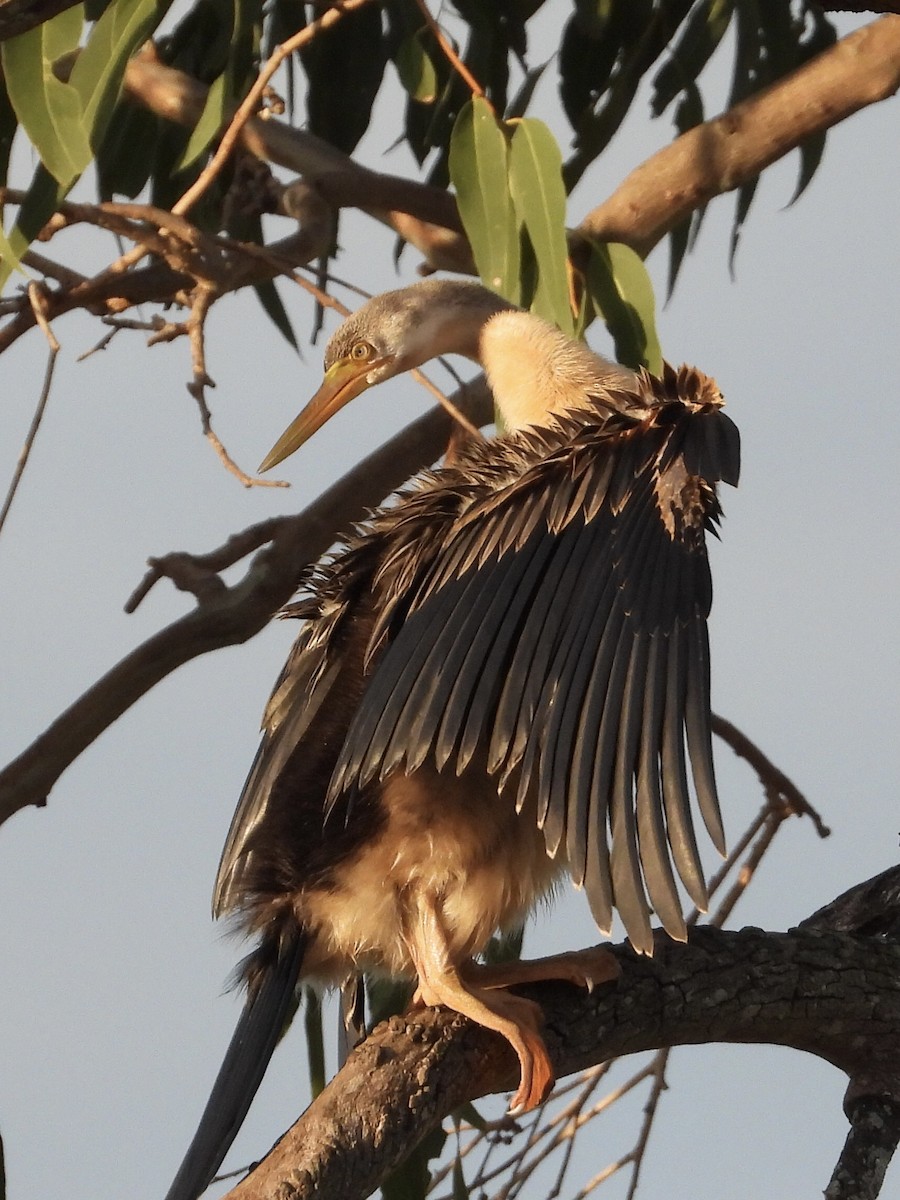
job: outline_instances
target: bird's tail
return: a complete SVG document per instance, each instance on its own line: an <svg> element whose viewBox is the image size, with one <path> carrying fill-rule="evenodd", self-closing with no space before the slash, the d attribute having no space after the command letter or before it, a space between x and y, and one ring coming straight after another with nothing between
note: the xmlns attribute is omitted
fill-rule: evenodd
<svg viewBox="0 0 900 1200"><path fill-rule="evenodd" d="M300 927L294 926L288 931L281 930L278 935L266 937L243 966L248 983L247 1000L206 1105L197 1130L165 1200L194 1200L209 1186L243 1122L281 1035L292 1004L304 954L306 936Z"/></svg>

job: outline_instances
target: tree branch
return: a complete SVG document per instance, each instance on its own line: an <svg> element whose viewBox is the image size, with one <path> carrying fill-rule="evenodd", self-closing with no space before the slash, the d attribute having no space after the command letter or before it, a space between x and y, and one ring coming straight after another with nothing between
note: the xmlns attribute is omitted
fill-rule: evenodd
<svg viewBox="0 0 900 1200"><path fill-rule="evenodd" d="M179 666L206 652L246 641L260 631L294 592L307 566L321 556L342 532L409 478L425 462L437 460L450 435L454 422L442 408L435 408L397 435L327 490L301 514L279 521L269 544L256 553L243 580L232 587L208 586L197 590L198 608L149 638L104 675L50 725L44 733L0 773L0 825L23 806L44 804L51 788L73 760L138 699ZM470 386L455 399L460 408L474 423L483 424L492 418L487 388Z"/></svg>
<svg viewBox="0 0 900 1200"><path fill-rule="evenodd" d="M644 257L672 229L715 196L738 188L813 135L829 129L861 109L893 95L900 87L900 16L886 16L850 34L795 71L717 117L690 130L637 167L605 202L586 215L577 231L599 240L625 242Z"/></svg>
<svg viewBox="0 0 900 1200"><path fill-rule="evenodd" d="M588 994L565 985L543 984L521 990L542 1003L548 1049L559 1077L620 1055L668 1046L721 1042L777 1044L816 1054L848 1074L852 1080L868 1078L873 1061L879 1064L879 1085L865 1094L883 1108L886 1096L896 1114L900 1100L900 945L848 935L796 930L784 935L756 930L722 931L706 927L693 931L686 946L660 937L653 959L638 956L627 946L612 947L622 969L622 979ZM368 1195L430 1129L465 1102L513 1087L518 1066L504 1040L448 1011L431 1009L398 1016L379 1026L261 1164L229 1194L229 1200L351 1200ZM842 1200L878 1194L847 1190L833 1193ZM885 1164L890 1152L885 1145L880 1161ZM844 1176L855 1170L846 1159ZM865 1134L856 1131L857 1146Z"/></svg>

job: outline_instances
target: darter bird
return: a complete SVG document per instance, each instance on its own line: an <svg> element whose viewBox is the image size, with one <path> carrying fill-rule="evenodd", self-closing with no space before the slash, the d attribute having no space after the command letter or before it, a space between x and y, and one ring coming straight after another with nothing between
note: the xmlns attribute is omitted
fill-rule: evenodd
<svg viewBox="0 0 900 1200"><path fill-rule="evenodd" d="M707 618L712 591L705 539L720 521L717 482L738 483L739 439L715 382L695 369L665 367L660 378L610 363L550 325L470 282L428 281L374 298L343 324L327 346L323 386L263 461L267 470L296 450L330 415L362 391L441 354L461 353L484 367L505 432L494 440L473 441L449 463L417 477L391 505L376 512L306 579L302 598L285 611L305 621L265 712L263 737L227 837L214 892L214 916L232 915L257 945L242 965L247 1001L200 1126L168 1199L192 1200L211 1180L248 1110L301 981L337 985L355 973L372 972L416 981L415 1003L446 1005L505 1036L518 1056L521 1078L510 1107L517 1112L538 1105L554 1083L536 1004L506 990L516 982L557 977L588 985L616 976L615 960L602 950L498 967L477 962L493 934L519 925L566 873L585 893L598 927L608 935L615 908L636 951L652 954L651 910L672 938L687 937L675 874L701 909L708 899L692 819L688 764L698 807L715 848L725 849L711 751Z"/></svg>

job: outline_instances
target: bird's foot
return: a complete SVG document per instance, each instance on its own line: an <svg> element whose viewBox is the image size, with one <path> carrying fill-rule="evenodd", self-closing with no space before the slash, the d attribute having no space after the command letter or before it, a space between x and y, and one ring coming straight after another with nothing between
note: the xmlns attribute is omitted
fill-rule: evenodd
<svg viewBox="0 0 900 1200"><path fill-rule="evenodd" d="M498 964L468 963L462 976L484 988L503 988L522 984L546 981L564 981L591 991L596 985L614 980L620 976L621 968L615 956L606 947L594 947L533 960L521 960Z"/></svg>

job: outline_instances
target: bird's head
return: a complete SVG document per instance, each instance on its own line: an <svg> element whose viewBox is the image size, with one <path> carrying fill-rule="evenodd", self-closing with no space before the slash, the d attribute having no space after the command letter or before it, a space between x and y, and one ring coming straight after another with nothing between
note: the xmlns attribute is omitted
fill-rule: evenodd
<svg viewBox="0 0 900 1200"><path fill-rule="evenodd" d="M458 353L478 361L479 333L489 317L512 306L480 285L464 281L429 280L372 298L344 322L329 341L324 358L325 374L320 388L261 463L260 471L268 470L292 454L337 411L368 388L418 366L432 358L445 353Z"/></svg>

